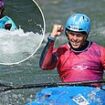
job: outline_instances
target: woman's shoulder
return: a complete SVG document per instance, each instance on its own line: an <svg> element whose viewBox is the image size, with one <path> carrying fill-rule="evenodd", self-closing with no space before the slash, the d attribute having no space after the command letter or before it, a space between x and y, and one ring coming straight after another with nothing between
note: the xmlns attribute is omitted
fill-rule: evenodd
<svg viewBox="0 0 105 105"><path fill-rule="evenodd" d="M90 45L91 53L93 52L98 55L100 55L105 52L105 47L95 42L92 42L91 47Z"/></svg>
<svg viewBox="0 0 105 105"><path fill-rule="evenodd" d="M92 42L92 46L96 48L103 49L105 49L105 47L104 46L99 44L95 42Z"/></svg>

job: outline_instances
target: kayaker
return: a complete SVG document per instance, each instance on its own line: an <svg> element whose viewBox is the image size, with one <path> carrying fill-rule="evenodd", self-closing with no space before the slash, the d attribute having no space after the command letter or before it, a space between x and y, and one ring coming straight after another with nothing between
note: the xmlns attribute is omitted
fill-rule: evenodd
<svg viewBox="0 0 105 105"><path fill-rule="evenodd" d="M53 69L57 67L58 72L62 82L72 82L83 81L87 81L102 80L105 67L105 48L98 44L94 42L92 42L87 39L90 31L91 26L91 22L89 17L85 14L80 13L76 13L69 17L64 28L63 27L62 25L55 24L49 37L48 36L48 41L42 53L40 60L40 67L44 70L49 70ZM54 44L56 39L56 37L60 36L63 31L65 31L65 34L68 40L68 41L66 44L62 45L57 48L54 48Z"/></svg>
<svg viewBox="0 0 105 105"><path fill-rule="evenodd" d="M4 13L5 5L4 0L0 0L0 29L14 30L18 28L17 27L14 22L9 16L6 16L2 13Z"/></svg>

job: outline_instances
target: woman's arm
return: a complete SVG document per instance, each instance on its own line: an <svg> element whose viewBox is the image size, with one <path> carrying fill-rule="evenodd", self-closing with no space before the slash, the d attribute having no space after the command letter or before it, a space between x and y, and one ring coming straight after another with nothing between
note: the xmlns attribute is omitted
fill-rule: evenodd
<svg viewBox="0 0 105 105"><path fill-rule="evenodd" d="M46 68L46 70L49 69L54 69L56 67L57 61L56 52L54 50L54 42L53 38L49 37L48 36L48 41L42 52L40 59L40 63L39 61L40 65L40 67L45 70Z"/></svg>

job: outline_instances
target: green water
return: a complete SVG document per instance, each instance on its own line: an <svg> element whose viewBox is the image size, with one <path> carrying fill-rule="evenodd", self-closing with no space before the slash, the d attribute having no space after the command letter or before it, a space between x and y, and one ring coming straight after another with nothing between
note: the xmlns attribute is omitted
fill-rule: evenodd
<svg viewBox="0 0 105 105"><path fill-rule="evenodd" d="M93 40L100 44L104 45L105 47L105 40L104 42L105 36L105 11L105 7L104 9L105 4L105 0L36 0L41 8L44 14L46 23L46 28L45 41L48 34L51 30L53 24L56 23L62 24L64 25L66 20L68 16L75 12L81 12L85 13L91 18L92 22L91 32L89 38L91 40ZM29 59L21 64L8 66L0 65L0 81L7 83L21 84L32 83L51 82L56 82L60 81L57 73L56 70L52 71L43 71L39 68L39 64L40 52L42 51L43 47L43 46L41 46L35 55L34 55ZM13 17L17 24L22 26L24 30L29 31L39 31L39 29L34 29L34 25L37 23L33 20L36 18L37 19L39 24L42 23L42 19L39 18L37 14L39 13L34 13L34 8L37 8L32 6L35 6L33 5L31 0L6 0L7 7L6 12L9 16ZM40 89L29 89L27 90L17 90L6 93L1 93L0 96L0 105L22 105L26 102L31 100L34 96L34 93ZM57 44L58 43L59 44L62 42L58 40ZM28 5L26 7L26 4L30 4ZM61 39L63 41L64 41L62 37ZM41 44L43 45L45 43Z"/></svg>

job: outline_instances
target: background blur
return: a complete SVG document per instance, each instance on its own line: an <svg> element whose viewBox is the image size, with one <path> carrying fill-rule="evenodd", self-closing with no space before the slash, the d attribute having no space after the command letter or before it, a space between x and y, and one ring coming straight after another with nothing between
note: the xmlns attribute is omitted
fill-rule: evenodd
<svg viewBox="0 0 105 105"><path fill-rule="evenodd" d="M105 46L105 7L104 9L105 4L105 0L58 0L36 0L37 4L38 3L42 10L45 18L46 26L46 31L44 36L44 40L42 44L36 53L31 58L24 62L17 65L6 66L4 65L0 65L0 81L3 83L25 84L31 83L56 82L60 81L57 73L56 70L50 71L42 71L39 67L39 60L41 52L47 40L47 37L51 31L53 24L56 23L65 25L65 23L67 19L72 13L79 12L86 13L91 19L91 32L88 39L93 40L102 45ZM10 16L15 20L16 24L20 25L25 31L39 31L38 27L36 30L34 27L35 24L33 24L34 18L39 19L38 22L40 24L44 22L40 20L37 13L34 13L34 11L38 7L32 7L35 5L33 5L31 0L6 0L6 9L5 13ZM41 90L39 89L29 89L27 90L24 89L20 90L15 90L7 92L0 93L0 105L22 105L29 101L31 101L34 97L36 91ZM60 38L56 40L56 44L58 47L58 45L66 42L66 39L64 35L61 36L63 37L58 37ZM26 3L30 5L26 7ZM29 12L32 10L33 12ZM43 26L43 24L42 24L42 28Z"/></svg>

